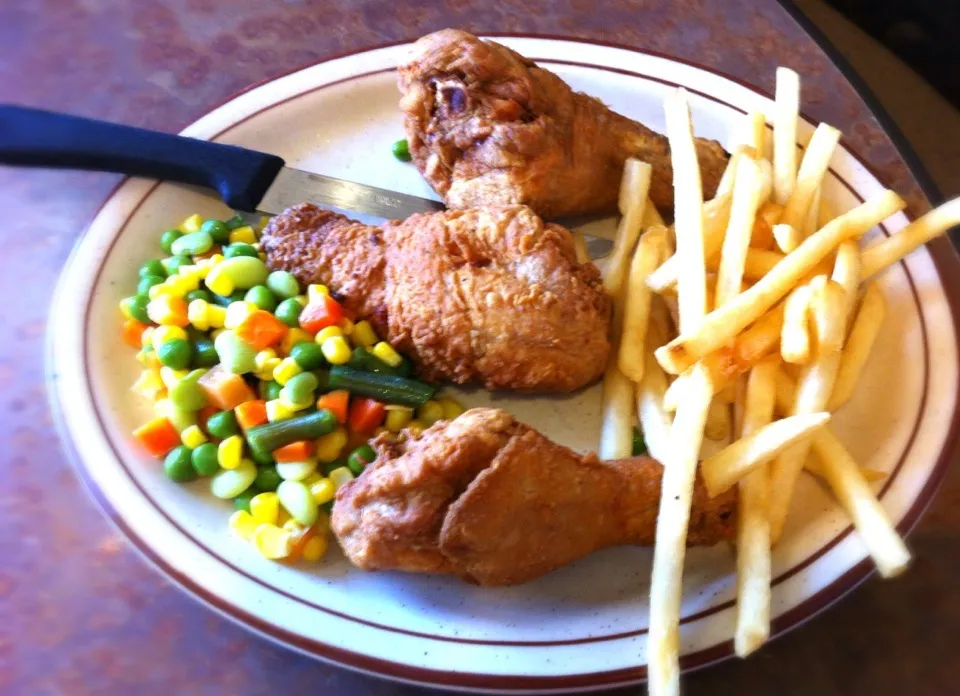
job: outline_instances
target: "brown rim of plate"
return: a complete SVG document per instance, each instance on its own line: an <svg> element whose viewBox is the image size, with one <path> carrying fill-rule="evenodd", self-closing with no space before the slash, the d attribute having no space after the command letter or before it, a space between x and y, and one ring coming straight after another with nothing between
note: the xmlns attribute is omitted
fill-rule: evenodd
<svg viewBox="0 0 960 696"><path fill-rule="evenodd" d="M51 398L61 438L81 479L104 512L143 555L181 587L236 622L308 655L352 669L414 683L438 686L518 691L537 689L580 690L638 683L646 678L646 666L585 674L554 677L509 676L465 673L414 667L338 648L294 634L251 615L212 594L169 565L131 531L86 471L64 428L58 400ZM773 621L772 636L776 637L820 612L865 580L874 569L867 557L824 588ZM905 533L912 529L933 498L945 474L960 425L960 412L955 411L947 434L946 443L923 489L897 527ZM948 272L950 263L956 266L958 259L946 239L928 246L942 286L948 298L955 328L960 324L960 279ZM318 609L380 629L436 640L509 647L563 645L619 639L642 634L644 629L611 636L561 641L527 642L475 641L423 634L371 623L312 605ZM553 35L508 34L485 35L562 40L619 48L688 65L732 81L766 97L772 95L723 72L657 52L640 50L620 44ZM683 669L697 669L733 655L731 640L682 657ZM270 108L336 84L394 70L389 68L348 77L302 92L258 110L212 137L217 137ZM775 584L804 569L853 531L850 526L812 556L777 578ZM637 72L583 63L544 59L539 62L574 65L615 72L669 85L677 84ZM211 111L257 87L319 63L314 62L256 84L221 101ZM319 62L327 61L409 42L399 41L347 52ZM895 478L916 436L916 424L899 463L889 477L881 495ZM157 511L192 541L226 565L250 577L198 543L157 507ZM683 619L687 623L728 608L735 603L731 601ZM883 184L883 180L852 150L850 155ZM124 226L159 184L150 188L124 222ZM744 111L717 98L687 89L736 111ZM127 180L120 181L96 212L97 215ZM105 437L123 469L130 473L109 437ZM919 420L925 407L929 374L927 370ZM922 311L919 315L925 348L929 349ZM906 271L915 302L919 303L910 273ZM96 400L91 398L98 420L103 421ZM834 172L834 176L859 198L848 183ZM132 475L131 479L149 501L153 502ZM925 370L929 356L924 352ZM116 237L104 257L110 254ZM277 592L259 580L254 581ZM85 361L89 381L89 362Z"/></svg>

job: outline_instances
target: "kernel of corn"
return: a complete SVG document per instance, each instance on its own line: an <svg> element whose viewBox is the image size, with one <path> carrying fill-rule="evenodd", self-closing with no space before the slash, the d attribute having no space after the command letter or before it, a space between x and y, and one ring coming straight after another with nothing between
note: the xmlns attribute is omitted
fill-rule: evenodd
<svg viewBox="0 0 960 696"><path fill-rule="evenodd" d="M452 420L456 418L465 411L464 407L455 400L449 397L443 397L437 400L441 404L443 411L443 419L448 420Z"/></svg>
<svg viewBox="0 0 960 696"><path fill-rule="evenodd" d="M342 330L339 326L329 326L319 331L316 335L314 340L318 345L322 345L327 340L336 336L344 337L344 334Z"/></svg>
<svg viewBox="0 0 960 696"><path fill-rule="evenodd" d="M258 525L251 514L245 510L238 510L233 513L229 519L229 527L233 534L239 538L245 540L251 540Z"/></svg>
<svg viewBox="0 0 960 696"><path fill-rule="evenodd" d="M345 336L351 336L355 328L355 324L352 320L348 318L344 318L338 324Z"/></svg>
<svg viewBox="0 0 960 696"><path fill-rule="evenodd" d="M151 339L151 343L156 351L165 342L175 339L187 340L188 336L185 330L177 326L159 326L152 332Z"/></svg>
<svg viewBox="0 0 960 696"><path fill-rule="evenodd" d="M276 524L279 514L279 499L276 493L272 492L263 492L254 496L250 501L250 513L256 522L260 524Z"/></svg>
<svg viewBox="0 0 960 696"><path fill-rule="evenodd" d="M132 298L123 298L119 303L119 308L122 315L125 319L134 319L134 317L131 310Z"/></svg>
<svg viewBox="0 0 960 696"><path fill-rule="evenodd" d="M157 327L149 326L141 333L141 346L152 345L152 337L153 333Z"/></svg>
<svg viewBox="0 0 960 696"><path fill-rule="evenodd" d="M160 367L160 376L167 389L171 389L175 386L187 375L189 371L185 369L181 370L176 370L167 366Z"/></svg>
<svg viewBox="0 0 960 696"><path fill-rule="evenodd" d="M144 369L131 388L134 392L146 398L153 400L157 398L157 395L166 388L157 369Z"/></svg>
<svg viewBox="0 0 960 696"><path fill-rule="evenodd" d="M413 408L401 407L399 408L388 408L386 414L385 427L390 431L395 433L399 432L411 422L413 418Z"/></svg>
<svg viewBox="0 0 960 696"><path fill-rule="evenodd" d="M207 277L214 264L210 263L205 263L205 261L209 261L211 259L201 259L195 264L187 266L181 266L179 272L183 273L183 268L190 268L189 273L195 276L198 280L198 284Z"/></svg>
<svg viewBox="0 0 960 696"><path fill-rule="evenodd" d="M272 358L265 362L262 368L255 369L254 374L258 379L265 381L273 381L273 372L281 362L281 358Z"/></svg>
<svg viewBox="0 0 960 696"><path fill-rule="evenodd" d="M215 253L208 257L196 261L196 265L202 268L206 268L208 271L226 259L222 253Z"/></svg>
<svg viewBox="0 0 960 696"><path fill-rule="evenodd" d="M288 512L281 506L278 515L278 519L277 526L283 528L291 518Z"/></svg>
<svg viewBox="0 0 960 696"><path fill-rule="evenodd" d="M340 426L337 430L316 439L316 457L320 462L327 463L335 461L340 455L347 443L348 439L347 430Z"/></svg>
<svg viewBox="0 0 960 696"><path fill-rule="evenodd" d="M277 401L279 401L281 406L293 412L301 411L306 409L313 405L314 401L312 397L302 402L297 402L291 401L285 391L282 389L278 397Z"/></svg>
<svg viewBox="0 0 960 696"><path fill-rule="evenodd" d="M269 422L273 422L291 417L295 412L282 405L279 399L275 399L266 402L265 407L268 419Z"/></svg>
<svg viewBox="0 0 960 696"><path fill-rule="evenodd" d="M228 437L219 443L217 455L218 464L224 469L235 469L240 465L242 458L244 442L243 438L239 435L234 435Z"/></svg>
<svg viewBox="0 0 960 696"><path fill-rule="evenodd" d="M312 562L318 561L324 556L328 549L329 545L326 536L314 535L305 543L301 550L301 556L305 561Z"/></svg>
<svg viewBox="0 0 960 696"><path fill-rule="evenodd" d="M285 531L291 534L293 540L295 545L306 532L308 528L292 518L285 520L280 526Z"/></svg>
<svg viewBox="0 0 960 696"><path fill-rule="evenodd" d="M363 347L369 347L375 345L379 340L371 324L368 321L364 320L359 322L354 326L354 330L351 336L352 341L356 344Z"/></svg>
<svg viewBox="0 0 960 696"><path fill-rule="evenodd" d="M135 356L137 360L143 367L148 369L156 367L159 368L159 361L154 351L148 351L140 350Z"/></svg>
<svg viewBox="0 0 960 696"><path fill-rule="evenodd" d="M188 323L186 315L186 305L181 298L176 298L169 295L162 295L154 299L149 301L147 305L147 313L149 318L155 323L161 325L174 325L183 326Z"/></svg>
<svg viewBox="0 0 960 696"><path fill-rule="evenodd" d="M223 296L229 296L235 291L235 283L221 270L222 266L213 266L204 281L207 287L216 294Z"/></svg>
<svg viewBox="0 0 960 696"><path fill-rule="evenodd" d="M310 491L316 501L320 506L334 499L336 492L336 485L328 478L321 478L321 479L309 485Z"/></svg>
<svg viewBox="0 0 960 696"><path fill-rule="evenodd" d="M337 365L347 363L351 357L351 351L345 338L341 336L333 336L322 343L321 347L324 357L332 364Z"/></svg>
<svg viewBox="0 0 960 696"><path fill-rule="evenodd" d="M240 326L246 318L259 309L256 305L251 302L243 301L236 301L227 306L224 327L231 330Z"/></svg>
<svg viewBox="0 0 960 696"><path fill-rule="evenodd" d="M283 386L294 376L301 373L303 370L293 358L288 357L283 359L273 372L273 379Z"/></svg>
<svg viewBox="0 0 960 696"><path fill-rule="evenodd" d="M254 532L253 539L255 547L265 558L274 560L288 557L292 548L292 535L288 532L273 524L259 524Z"/></svg>
<svg viewBox="0 0 960 696"><path fill-rule="evenodd" d="M380 341L374 345L371 351L375 356L385 363L393 367L399 366L402 362L402 358L394 349L390 344L383 341Z"/></svg>
<svg viewBox="0 0 960 696"><path fill-rule="evenodd" d="M430 426L443 418L443 406L437 401L433 400L429 400L417 409L417 418Z"/></svg>
<svg viewBox="0 0 960 696"><path fill-rule="evenodd" d="M257 369L261 369L266 365L268 360L276 359L278 357L276 351L270 348L266 348L256 353L254 359L254 363Z"/></svg>
<svg viewBox="0 0 960 696"><path fill-rule="evenodd" d="M422 421L416 420L412 420L407 424L406 429L407 432L415 437L420 435L426 429L426 425Z"/></svg>
<svg viewBox="0 0 960 696"><path fill-rule="evenodd" d="M329 290L325 285L317 284L310 284L307 289L307 295L308 303L318 300L324 296L329 296Z"/></svg>
<svg viewBox="0 0 960 696"><path fill-rule="evenodd" d="M183 444L190 449L194 449L207 441L207 437L203 432L198 425L191 425L181 433L181 440Z"/></svg>
<svg viewBox="0 0 960 696"><path fill-rule="evenodd" d="M170 285L165 280L164 282L154 285L149 288L147 293L150 300L154 300L162 295L172 295L172 285Z"/></svg>
<svg viewBox="0 0 960 696"><path fill-rule="evenodd" d="M328 476L329 480L332 482L336 489L338 489L348 482L354 479L354 477L351 471L345 467L338 467L330 472Z"/></svg>
<svg viewBox="0 0 960 696"><path fill-rule="evenodd" d="M209 303L202 299L194 299L188 305L188 313L187 311L188 320L193 327L200 331L207 331L210 327L207 310Z"/></svg>
<svg viewBox="0 0 960 696"><path fill-rule="evenodd" d="M185 234L187 234L199 231L199 230L203 223L203 218L198 214L193 214L187 218L179 225L177 229Z"/></svg>
<svg viewBox="0 0 960 696"><path fill-rule="evenodd" d="M243 243L253 245L257 240L256 234L252 227L248 226L244 226L235 229L230 232L228 239L230 244Z"/></svg>
<svg viewBox="0 0 960 696"><path fill-rule="evenodd" d="M221 306L208 303L206 310L206 316L209 327L217 329L222 329L225 327L226 317L226 308Z"/></svg>
<svg viewBox="0 0 960 696"><path fill-rule="evenodd" d="M182 271L179 275L168 278L167 283L171 286L172 294L182 297L188 293L193 291L199 289L199 276L192 274L183 274Z"/></svg>
<svg viewBox="0 0 960 696"><path fill-rule="evenodd" d="M288 355L294 346L302 342L310 342L315 339L310 333L300 328L291 328L286 334L281 342L280 348L284 355Z"/></svg>

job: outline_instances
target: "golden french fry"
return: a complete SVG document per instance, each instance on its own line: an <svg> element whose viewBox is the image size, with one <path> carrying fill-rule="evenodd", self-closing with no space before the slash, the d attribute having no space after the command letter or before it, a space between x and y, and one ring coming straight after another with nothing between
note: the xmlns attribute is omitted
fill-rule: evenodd
<svg viewBox="0 0 960 696"><path fill-rule="evenodd" d="M801 234L803 238L810 237L818 228L822 184L815 189L802 226Z"/></svg>
<svg viewBox="0 0 960 696"><path fill-rule="evenodd" d="M590 258L586 245L586 241L584 235L578 231L573 233L574 246L577 262L581 264L589 262Z"/></svg>
<svg viewBox="0 0 960 696"><path fill-rule="evenodd" d="M733 404L737 396L737 389L735 384L731 384L717 391L715 395L715 400L725 404Z"/></svg>
<svg viewBox="0 0 960 696"><path fill-rule="evenodd" d="M886 578L895 577L905 570L911 559L909 552L888 516L874 494L856 462L839 440L825 427L813 439L813 448L819 461L810 461L807 466L809 470L825 479L836 497L852 520L875 564L881 575Z"/></svg>
<svg viewBox="0 0 960 696"><path fill-rule="evenodd" d="M872 483L884 480L888 477L888 473L875 469L863 467L860 467L860 472L866 482Z"/></svg>
<svg viewBox="0 0 960 696"><path fill-rule="evenodd" d="M686 388L684 384L685 377L689 373L685 373L680 375L669 384L664 395L663 402L663 406L666 411L673 414L677 409L677 407Z"/></svg>
<svg viewBox="0 0 960 696"><path fill-rule="evenodd" d="M694 144L692 125L686 91L681 88L669 93L665 100L665 112L673 169L675 221L674 227L677 251L676 255L679 261L677 289L681 331L689 330L700 324L706 313L706 278L704 248L704 230L702 186L698 161Z"/></svg>
<svg viewBox="0 0 960 696"><path fill-rule="evenodd" d="M831 279L843 288L845 309L844 314L846 324L848 324L856 304L858 288L860 281L860 251L857 243L853 241L847 241L838 246Z"/></svg>
<svg viewBox="0 0 960 696"><path fill-rule="evenodd" d="M620 203L626 206L622 214L612 252L606 260L603 276L604 287L609 295L618 295L627 272L630 258L639 236L647 204L652 171L652 166L634 158L628 158L625 163L620 192Z"/></svg>
<svg viewBox="0 0 960 696"><path fill-rule="evenodd" d="M705 421L713 393L709 372L698 365L692 368L685 395L678 408L670 433L670 451L665 460L655 538L654 555L650 591L650 612L648 642L648 680L650 693L663 696L679 694L679 628L682 576L695 475Z"/></svg>
<svg viewBox="0 0 960 696"><path fill-rule="evenodd" d="M611 361L604 376L602 404L602 419L600 441L597 455L602 459L619 459L631 456L632 450L634 394L634 384L620 371L615 362Z"/></svg>
<svg viewBox="0 0 960 696"><path fill-rule="evenodd" d="M796 183L797 173L797 130L799 114L800 82L798 74L789 68L777 67L776 74L775 108L773 119L773 165L774 169L773 186L773 198L776 203L783 205L787 203Z"/></svg>
<svg viewBox="0 0 960 696"><path fill-rule="evenodd" d="M781 333L780 353L784 361L796 364L805 364L810 358L811 353L808 326L809 309L812 293L809 284L803 284L794 289L787 298L784 304L784 318Z"/></svg>
<svg viewBox="0 0 960 696"><path fill-rule="evenodd" d="M886 311L886 304L881 290L872 282L867 287L843 350L833 391L827 406L828 410L835 411L844 405L852 396L869 356L884 319Z"/></svg>
<svg viewBox="0 0 960 696"><path fill-rule="evenodd" d="M669 454L669 435L674 417L663 407L664 395L667 388L667 378L650 351L645 353L646 365L643 377L636 387L637 414L649 455L661 462L667 461Z"/></svg>
<svg viewBox="0 0 960 696"><path fill-rule="evenodd" d="M825 199L823 195L821 195L820 206L817 223L818 229L821 228L831 221L835 216L831 207Z"/></svg>
<svg viewBox="0 0 960 696"><path fill-rule="evenodd" d="M960 223L960 198L955 198L935 208L890 237L870 245L861 252L861 280L868 279L899 261L916 249L942 234Z"/></svg>
<svg viewBox="0 0 960 696"><path fill-rule="evenodd" d="M750 246L757 249L766 250L773 249L776 243L773 234L773 225L777 224L783 209L782 206L772 201L766 201L760 207L757 213L751 238Z"/></svg>
<svg viewBox="0 0 960 696"><path fill-rule="evenodd" d="M731 417L730 404L722 401L715 398L710 404L704 429L704 436L709 439L715 441L725 441L730 438L732 430L732 421Z"/></svg>
<svg viewBox="0 0 960 696"><path fill-rule="evenodd" d="M739 294L744 273L745 261L758 209L761 203L764 186L763 179L764 175L754 159L746 158L739 165L735 182L730 217L721 250L720 262L718 268L715 298L715 306L720 307Z"/></svg>
<svg viewBox="0 0 960 696"><path fill-rule="evenodd" d="M802 234L797 228L785 223L778 223L772 227L772 234L779 249L785 253L790 253L798 247L803 238Z"/></svg>
<svg viewBox="0 0 960 696"><path fill-rule="evenodd" d="M737 655L744 658L767 640L770 630L770 594L771 572L769 524L767 517L768 466L762 465L747 475L739 484L740 497L738 508L737 553L737 620L734 642ZM740 436L748 437L770 423L773 417L775 394L775 383L780 358L775 354L762 360L752 369L746 382Z"/></svg>
<svg viewBox="0 0 960 696"><path fill-rule="evenodd" d="M765 115L761 112L752 112L747 114L744 126L745 130L744 137L744 144L752 150L754 159L763 159L767 158L767 132Z"/></svg>
<svg viewBox="0 0 960 696"><path fill-rule="evenodd" d="M665 223L662 217L656 208L649 199L644 209L644 213L642 227L647 228L657 226L664 227Z"/></svg>
<svg viewBox="0 0 960 696"><path fill-rule="evenodd" d="M830 280L824 275L818 275L808 283L811 291L810 302L810 314L812 332L818 356L838 352L842 348L846 331L846 297L843 289L837 282Z"/></svg>
<svg viewBox="0 0 960 696"><path fill-rule="evenodd" d="M885 191L836 219L810 237L753 286L730 302L712 312L692 331L681 329L681 335L656 351L658 361L667 373L678 374L704 356L729 342L748 325L755 321L784 297L798 282L843 241L857 238L878 222L904 207L902 199L891 191Z"/></svg>
<svg viewBox="0 0 960 696"><path fill-rule="evenodd" d="M701 362L710 372L712 381L719 389L728 386L741 375L747 372L763 358L777 349L783 323L784 310L782 305L778 305L736 338L732 345L725 346L705 357Z"/></svg>
<svg viewBox="0 0 960 696"><path fill-rule="evenodd" d="M798 230L803 230L805 219L816 189L820 186L840 137L840 131L822 122L816 129L807 147L798 172L795 186L786 204L780 221ZM788 253L793 249L783 249Z"/></svg>
<svg viewBox="0 0 960 696"><path fill-rule="evenodd" d="M647 327L650 319L651 293L645 282L648 275L660 264L664 253L666 229L662 227L650 229L642 235L634 253L625 290L624 313L619 349L618 364L621 372L633 382L639 382L643 375L644 369Z"/></svg>
<svg viewBox="0 0 960 696"><path fill-rule="evenodd" d="M754 150L745 145L739 145L734 148L719 182L716 190L714 200L724 196L729 196L732 192L734 182L738 165L741 159L746 156L751 156Z"/></svg>

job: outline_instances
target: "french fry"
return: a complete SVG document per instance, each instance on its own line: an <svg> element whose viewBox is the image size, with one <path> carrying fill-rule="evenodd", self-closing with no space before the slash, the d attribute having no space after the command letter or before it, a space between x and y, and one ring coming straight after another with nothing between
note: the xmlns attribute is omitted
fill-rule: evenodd
<svg viewBox="0 0 960 696"><path fill-rule="evenodd" d="M638 382L642 379L645 366L645 352L647 328L650 316L651 292L646 285L646 278L661 263L665 246L666 229L662 227L650 229L641 236L634 253L625 290L623 322L619 348L618 365L621 372L633 382Z"/></svg>
<svg viewBox="0 0 960 696"><path fill-rule="evenodd" d="M772 201L766 201L760 207L757 213L751 238L750 247L763 250L769 250L774 248L775 242L772 229L774 225L778 223L783 210L782 206Z"/></svg>
<svg viewBox="0 0 960 696"><path fill-rule="evenodd" d="M625 163L620 192L620 204L624 206L612 252L606 261L603 278L605 291L611 295L617 295L624 281L632 252L639 236L647 202L652 170L650 165L634 158L628 158Z"/></svg>
<svg viewBox="0 0 960 696"><path fill-rule="evenodd" d="M960 223L960 197L945 203L927 213L892 236L870 245L861 252L861 280L866 280L881 272L901 260L913 251Z"/></svg>
<svg viewBox="0 0 960 696"><path fill-rule="evenodd" d="M643 377L636 387L637 412L647 449L650 456L662 462L668 461L670 454L669 435L674 417L663 408L663 399L667 386L667 378L650 351L645 353L646 365Z"/></svg>
<svg viewBox="0 0 960 696"><path fill-rule="evenodd" d="M739 145L734 147L730 158L718 184L715 194L714 200L724 196L729 196L732 192L734 182L739 162L743 157L755 154L752 148L746 145Z"/></svg>
<svg viewBox="0 0 960 696"><path fill-rule="evenodd" d="M888 516L874 494L856 462L839 440L825 427L813 438L813 449L819 461L810 461L807 466L809 470L825 479L835 496L851 518L878 570L883 577L892 578L903 572L909 564L911 556Z"/></svg>
<svg viewBox="0 0 960 696"><path fill-rule="evenodd" d="M884 480L888 477L888 473L876 469L860 467L860 472L864 479L868 483L872 483Z"/></svg>
<svg viewBox="0 0 960 696"><path fill-rule="evenodd" d="M650 614L647 652L649 693L655 696L674 696L679 694L679 624L681 600L681 587L686 541L697 462L702 441L704 425L713 393L709 372L698 365L693 367L684 397L678 408L670 433L669 454L663 461L664 469L655 538L654 555L650 591Z"/></svg>
<svg viewBox="0 0 960 696"><path fill-rule="evenodd" d="M744 262L743 278L747 281L755 281L760 279L775 267L778 263L784 259L784 255L778 252L750 247L747 251ZM708 260L707 271L716 271L720 261L719 257Z"/></svg>
<svg viewBox="0 0 960 696"><path fill-rule="evenodd" d="M844 309L845 324L849 324L853 312L856 306L857 296L860 279L860 254L858 244L853 241L847 241L838 246L831 279L840 285L844 293L845 311Z"/></svg>
<svg viewBox="0 0 960 696"><path fill-rule="evenodd" d="M767 463L794 444L807 439L822 426L829 422L831 416L827 411L810 414L796 415L773 422L743 437L704 461L701 466L702 476L708 493L712 497L722 494L758 467Z"/></svg>
<svg viewBox="0 0 960 696"><path fill-rule="evenodd" d="M795 227L785 223L778 223L772 227L772 234L775 240L777 246L782 252L787 253L791 252L798 247L803 238L800 230Z"/></svg>
<svg viewBox="0 0 960 696"><path fill-rule="evenodd" d="M730 302L712 312L692 331L684 331L681 326L681 335L656 351L658 361L667 373L678 374L704 356L729 342L748 325L755 321L784 297L798 282L843 241L857 238L878 222L904 207L902 199L891 191L885 191L837 218L802 243L795 252L789 255L753 286Z"/></svg>
<svg viewBox="0 0 960 696"><path fill-rule="evenodd" d="M589 262L590 258L586 245L586 241L584 235L579 232L574 232L573 235L574 246L577 262L581 264Z"/></svg>
<svg viewBox="0 0 960 696"><path fill-rule="evenodd" d="M784 313L782 305L778 305L736 338L734 342L706 356L701 362L710 373L712 381L719 390L731 385L741 375L746 373L763 358L777 349L780 338Z"/></svg>
<svg viewBox="0 0 960 696"><path fill-rule="evenodd" d="M666 411L670 413L675 413L680 400L686 388L684 382L689 373L683 373L670 383L665 392L663 400L663 406Z"/></svg>
<svg viewBox="0 0 960 696"><path fill-rule="evenodd" d="M716 398L710 404L704 428L704 436L709 439L715 441L726 441L731 437L732 427L730 404Z"/></svg>
<svg viewBox="0 0 960 696"><path fill-rule="evenodd" d="M634 391L633 383L620 371L615 362L611 362L604 376L602 404L602 422L598 456L602 459L619 459L631 456L632 450Z"/></svg>
<svg viewBox="0 0 960 696"><path fill-rule="evenodd" d="M744 143L753 151L755 159L767 159L767 132L765 115L761 112L751 112L746 117Z"/></svg>
<svg viewBox="0 0 960 696"><path fill-rule="evenodd" d="M886 305L881 289L871 282L867 287L843 350L833 391L827 406L828 410L835 411L844 405L852 396L869 356L884 319L886 311Z"/></svg>
<svg viewBox="0 0 960 696"><path fill-rule="evenodd" d="M799 113L800 81L797 73L787 68L777 67L776 74L775 106L773 120L773 165L774 169L773 186L773 200L782 206L787 203L796 183L797 173L797 130Z"/></svg>
<svg viewBox="0 0 960 696"><path fill-rule="evenodd" d="M644 209L644 213L642 226L644 229L655 226L664 227L665 223L662 217L656 208L649 199Z"/></svg>
<svg viewBox="0 0 960 696"><path fill-rule="evenodd" d="M809 284L811 292L810 301L810 321L817 355L825 355L838 352L843 346L846 329L846 298L843 289L837 282L830 280L824 275L817 275Z"/></svg>
<svg viewBox="0 0 960 696"><path fill-rule="evenodd" d="M706 279L704 246L703 199L699 165L694 144L692 125L686 91L681 88L669 93L665 100L665 112L673 169L676 251L679 261L677 289L680 314L681 331L690 330L701 323L706 313Z"/></svg>
<svg viewBox="0 0 960 696"><path fill-rule="evenodd" d="M822 185L820 185L815 190L805 217L801 233L803 238L809 237L818 229L818 225Z"/></svg>
<svg viewBox="0 0 960 696"><path fill-rule="evenodd" d="M764 465L746 475L739 485L737 548L737 616L734 642L736 654L741 657L749 655L768 639L770 631L770 595L771 569L769 523L767 517L768 467ZM746 381L740 437L748 437L770 423L773 417L779 358L775 353L760 361L751 371Z"/></svg>
<svg viewBox="0 0 960 696"><path fill-rule="evenodd" d="M717 276L715 299L715 307L721 307L739 294L744 273L744 267L758 208L762 202L762 196L764 188L763 173L754 160L746 157L739 165L735 182L730 217L722 246Z"/></svg>
<svg viewBox="0 0 960 696"><path fill-rule="evenodd" d="M782 223L791 225L795 230L802 230L809 207L817 189L820 185L840 137L840 131L822 122L816 129L807 147L798 172L795 186L785 206L781 219ZM793 249L784 249L787 254Z"/></svg>
<svg viewBox="0 0 960 696"><path fill-rule="evenodd" d="M803 284L794 289L787 298L784 304L784 317L780 343L780 354L785 362L797 364L805 364L810 358L811 352L808 325L809 310L812 293L809 284Z"/></svg>
<svg viewBox="0 0 960 696"><path fill-rule="evenodd" d="M737 397L737 388L735 384L731 384L717 391L715 395L715 400L725 404L730 404L734 403Z"/></svg>
<svg viewBox="0 0 960 696"><path fill-rule="evenodd" d="M817 226L819 230L821 228L831 221L835 216L831 207L825 199L823 195L821 195Z"/></svg>

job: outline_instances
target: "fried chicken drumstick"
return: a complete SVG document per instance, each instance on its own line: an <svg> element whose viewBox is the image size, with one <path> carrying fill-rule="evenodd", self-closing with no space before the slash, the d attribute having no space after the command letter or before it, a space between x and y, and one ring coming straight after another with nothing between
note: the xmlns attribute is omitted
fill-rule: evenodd
<svg viewBox="0 0 960 696"><path fill-rule="evenodd" d="M568 392L596 380L603 372L609 350L608 333L611 309L595 265L577 262L571 232L555 224L544 224L529 208L518 206L424 214L378 227L367 226L309 204L296 205L270 221L261 240L270 268L288 270L303 284L325 284L349 310L372 321L379 335L413 360L421 376L430 381L478 382L487 387L546 392Z"/></svg>
<svg viewBox="0 0 960 696"><path fill-rule="evenodd" d="M362 475L339 489L332 514L332 526L350 562L363 569L455 574L468 581L486 586L511 585L529 581L604 547L631 544L648 545L653 543L660 493L661 465L646 456L602 463L593 455L582 456L549 440L500 409L471 409L453 421L439 422L416 437L393 443L382 435L374 443L378 456ZM694 494L688 538L688 545L710 545L733 536L735 525L736 489L711 500L699 479Z"/></svg>
<svg viewBox="0 0 960 696"><path fill-rule="evenodd" d="M398 82L410 152L417 167L450 208L524 203L546 218L597 212L615 212L620 181L626 157L636 157L654 166L650 197L659 209L673 209L672 169L667 138L609 109L598 100L574 91L554 74L498 43L482 40L464 31L447 29L426 36L415 42L411 59L398 70ZM696 140L705 197L712 197L726 164L727 155L716 141Z"/></svg>

